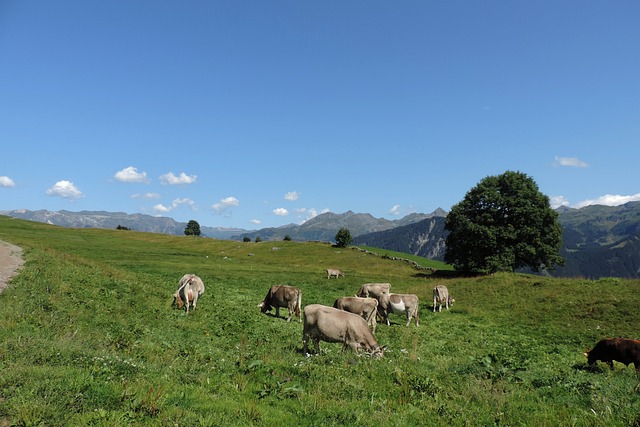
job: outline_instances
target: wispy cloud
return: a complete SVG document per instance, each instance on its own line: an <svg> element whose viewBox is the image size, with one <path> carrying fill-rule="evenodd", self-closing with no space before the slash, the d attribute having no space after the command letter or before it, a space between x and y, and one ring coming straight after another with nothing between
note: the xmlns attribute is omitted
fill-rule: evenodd
<svg viewBox="0 0 640 427"><path fill-rule="evenodd" d="M297 215L297 217L301 220L301 224L319 215L320 214L325 213L331 211L327 208L323 209L319 211L317 209L313 208L298 208L294 211Z"/></svg>
<svg viewBox="0 0 640 427"><path fill-rule="evenodd" d="M160 194L156 193L153 193L149 192L151 193L139 194L141 193L131 195L130 198L135 199L158 199L160 198Z"/></svg>
<svg viewBox="0 0 640 427"><path fill-rule="evenodd" d="M148 183L147 172L138 172L137 167L130 166L119 171L114 175L115 179L121 182L130 183Z"/></svg>
<svg viewBox="0 0 640 427"><path fill-rule="evenodd" d="M66 180L61 180L56 183L51 188L47 190L46 194L50 196L61 197L69 199L78 199L84 197L83 193L70 181Z"/></svg>
<svg viewBox="0 0 640 427"><path fill-rule="evenodd" d="M171 205L167 206L162 204L157 204L153 206L153 210L158 213L166 213L171 211L182 205L187 205L192 211L198 209L194 201L188 198L177 198L172 201Z"/></svg>
<svg viewBox="0 0 640 427"><path fill-rule="evenodd" d="M295 191L290 191L292 192L287 192L284 196L285 200L291 201L295 201L299 199L300 195L299 193Z"/></svg>
<svg viewBox="0 0 640 427"><path fill-rule="evenodd" d="M290 213L289 212L287 209L283 208L278 208L273 210L273 214L279 216L286 216Z"/></svg>
<svg viewBox="0 0 640 427"><path fill-rule="evenodd" d="M396 216L400 215L401 211L401 208L399 204L395 204L389 211L389 214Z"/></svg>
<svg viewBox="0 0 640 427"><path fill-rule="evenodd" d="M635 201L640 201L640 193L636 194L627 196L621 195L604 195L595 199L585 200L577 203L572 207L579 208L592 205L597 205L616 206Z"/></svg>
<svg viewBox="0 0 640 427"><path fill-rule="evenodd" d="M257 219L253 219L249 221L251 223L255 225L258 225L262 223L263 222Z"/></svg>
<svg viewBox="0 0 640 427"><path fill-rule="evenodd" d="M197 176L195 175L188 175L184 172L180 173L177 177L172 171L168 173L160 176L160 180L162 184L167 185L178 185L191 184L196 182Z"/></svg>
<svg viewBox="0 0 640 427"><path fill-rule="evenodd" d="M239 206L240 202L236 197L231 196L221 199L220 202L211 205L214 212L218 214L222 214L226 212L229 208Z"/></svg>
<svg viewBox="0 0 640 427"><path fill-rule="evenodd" d="M563 157L555 156L554 166L567 167L577 167L584 168L590 166L586 162L574 157Z"/></svg>
<svg viewBox="0 0 640 427"><path fill-rule="evenodd" d="M640 193L633 195L604 195L597 198L584 200L573 204L564 196L556 196L550 197L550 206L554 209L563 206L571 207L578 209L584 207L593 205L616 206L635 201L640 201Z"/></svg>
<svg viewBox="0 0 640 427"><path fill-rule="evenodd" d="M6 176L0 176L0 187L14 187L15 185L15 183L10 177Z"/></svg>

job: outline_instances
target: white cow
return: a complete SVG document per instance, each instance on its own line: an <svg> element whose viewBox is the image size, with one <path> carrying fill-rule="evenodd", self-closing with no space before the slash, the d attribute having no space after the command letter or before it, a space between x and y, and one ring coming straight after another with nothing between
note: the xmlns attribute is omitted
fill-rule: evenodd
<svg viewBox="0 0 640 427"><path fill-rule="evenodd" d="M401 314L405 314L407 321L406 326L410 326L411 318L414 318L416 326L419 326L419 315L418 317L419 301L417 295L411 294L395 294L382 294L378 299L379 303L378 307L378 311L381 317L386 323L388 326L390 323L388 317L389 313Z"/></svg>
<svg viewBox="0 0 640 427"><path fill-rule="evenodd" d="M205 292L205 287L203 282L199 277L194 274L186 274L180 279L178 288L174 295L173 305L176 305L179 309L186 305L186 314L188 314L190 305L191 305L195 311L198 298Z"/></svg>
<svg viewBox="0 0 640 427"><path fill-rule="evenodd" d="M340 277L340 276L344 277L344 273L337 269L326 269L327 277L328 279L335 275L336 279Z"/></svg>
<svg viewBox="0 0 640 427"><path fill-rule="evenodd" d="M356 353L363 351L374 357L383 357L385 347L380 347L377 341L363 318L355 314L319 304L306 305L304 312L303 347L304 354L308 354L308 343L309 339L313 340L315 352L320 353L319 344L321 340L327 342L338 342L343 344L343 350L349 347Z"/></svg>
<svg viewBox="0 0 640 427"><path fill-rule="evenodd" d="M447 287L443 285L439 285L433 288L433 312L437 311L436 310L436 305L439 304L439 312L441 312L443 303L445 304L447 310L449 310L449 307L452 306L455 301L449 294Z"/></svg>

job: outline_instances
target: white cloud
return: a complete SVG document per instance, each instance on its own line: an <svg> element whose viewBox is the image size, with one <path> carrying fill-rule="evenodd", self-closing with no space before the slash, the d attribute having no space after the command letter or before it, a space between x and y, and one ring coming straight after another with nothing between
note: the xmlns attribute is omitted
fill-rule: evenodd
<svg viewBox="0 0 640 427"><path fill-rule="evenodd" d="M160 176L160 180L162 184L169 185L191 184L196 182L197 176L195 175L188 175L183 172L177 177L172 171L168 173Z"/></svg>
<svg viewBox="0 0 640 427"><path fill-rule="evenodd" d="M401 205L397 204L393 206L389 211L390 214L396 216L400 215L400 206Z"/></svg>
<svg viewBox="0 0 640 427"><path fill-rule="evenodd" d="M192 211L196 210L197 206L196 207L195 202L190 199L186 198L178 198L173 200L170 206L166 206L162 204L158 204L153 207L153 210L159 213L166 213L171 211L182 205L187 205Z"/></svg>
<svg viewBox="0 0 640 427"><path fill-rule="evenodd" d="M552 209L556 209L562 206L569 206L570 204L568 199L567 199L563 196L552 196L554 197L550 197L550 206Z"/></svg>
<svg viewBox="0 0 640 427"><path fill-rule="evenodd" d="M14 187L15 185L14 181L9 177L7 176L0 176L0 187Z"/></svg>
<svg viewBox="0 0 640 427"><path fill-rule="evenodd" d="M220 214L224 213L227 210L232 207L239 206L240 202L236 197L231 196L220 200L220 202L213 204L212 207L215 213Z"/></svg>
<svg viewBox="0 0 640 427"><path fill-rule="evenodd" d="M287 192L284 197L285 199L286 200L291 201L295 201L299 199L300 195L298 192L294 191L290 192Z"/></svg>
<svg viewBox="0 0 640 427"><path fill-rule="evenodd" d="M118 172L114 175L115 179L121 182L132 183L149 182L146 172L138 172L137 167L130 166Z"/></svg>
<svg viewBox="0 0 640 427"><path fill-rule="evenodd" d="M283 208L278 208L273 210L273 214L274 214L278 216L287 216L289 213L287 209Z"/></svg>
<svg viewBox="0 0 640 427"><path fill-rule="evenodd" d="M314 208L298 208L300 209L296 209L296 211L302 219L302 223L303 223L319 215L319 214L326 213L330 211L328 208L323 209L320 211Z"/></svg>
<svg viewBox="0 0 640 427"><path fill-rule="evenodd" d="M66 180L62 180L57 182L54 186L47 190L46 194L50 196L56 196L71 199L76 199L84 197L84 196L72 182Z"/></svg>
<svg viewBox="0 0 640 427"><path fill-rule="evenodd" d="M256 219L253 219L249 221L251 223L255 225L258 225L262 223L260 220Z"/></svg>
<svg viewBox="0 0 640 427"><path fill-rule="evenodd" d="M627 196L619 195L605 195L595 199L580 201L572 207L581 208L586 206L595 205L618 206L630 202L636 201L640 201L640 193L636 194Z"/></svg>
<svg viewBox="0 0 640 427"><path fill-rule="evenodd" d="M145 194L134 194L130 196L130 198L135 199L158 199L160 198L160 194L156 193L147 193Z"/></svg>
<svg viewBox="0 0 640 427"><path fill-rule="evenodd" d="M587 163L577 158L571 157L563 157L555 156L554 166L571 167L580 167L584 168L589 166Z"/></svg>

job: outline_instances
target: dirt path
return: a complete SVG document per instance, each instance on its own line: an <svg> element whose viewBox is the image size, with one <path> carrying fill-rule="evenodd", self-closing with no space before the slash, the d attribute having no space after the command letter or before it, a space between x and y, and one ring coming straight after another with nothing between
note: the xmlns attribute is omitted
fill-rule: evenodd
<svg viewBox="0 0 640 427"><path fill-rule="evenodd" d="M0 242L0 293L4 290L10 278L17 274L18 271L24 262L22 255L22 250L20 247L1 241Z"/></svg>

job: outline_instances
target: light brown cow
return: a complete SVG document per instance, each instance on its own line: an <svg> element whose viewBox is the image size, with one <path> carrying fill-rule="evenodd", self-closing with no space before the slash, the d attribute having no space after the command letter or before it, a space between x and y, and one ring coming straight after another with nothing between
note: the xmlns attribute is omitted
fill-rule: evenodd
<svg viewBox="0 0 640 427"><path fill-rule="evenodd" d="M205 287L203 282L199 277L194 274L186 274L180 279L178 288L173 297L173 304L179 308L186 306L186 314L188 314L190 305L191 305L195 311L198 298L205 292Z"/></svg>
<svg viewBox="0 0 640 427"><path fill-rule="evenodd" d="M340 277L344 277L344 273L337 269L326 269L327 277L328 279L334 276L336 279Z"/></svg>
<svg viewBox="0 0 640 427"><path fill-rule="evenodd" d="M381 317L386 323L388 326L390 323L388 317L390 313L400 314L405 313L407 321L406 326L409 326L412 316L415 320L416 326L419 326L419 315L418 317L419 301L417 295L411 294L382 294L378 299L379 303L378 307L378 311Z"/></svg>
<svg viewBox="0 0 640 427"><path fill-rule="evenodd" d="M368 297L377 298L384 293L389 294L391 285L388 283L368 283L361 286L356 295L356 296L365 298Z"/></svg>
<svg viewBox="0 0 640 427"><path fill-rule="evenodd" d="M304 312L303 347L304 354L308 355L308 343L309 339L313 340L315 352L320 353L319 341L332 342L339 342L343 344L343 352L348 346L356 353L363 351L374 357L383 357L385 347L380 347L377 341L363 318L355 314L319 304L306 305Z"/></svg>
<svg viewBox="0 0 640 427"><path fill-rule="evenodd" d="M376 315L378 303L377 299L371 298L349 297L342 297L335 300L333 307L342 310L359 315L366 320L373 333L375 334L377 324L376 321Z"/></svg>
<svg viewBox="0 0 640 427"><path fill-rule="evenodd" d="M439 312L441 312L443 303L445 304L447 310L449 310L449 307L452 306L455 301L449 294L447 287L443 285L439 285L433 288L433 312L437 311L436 310L436 305L439 304Z"/></svg>
<svg viewBox="0 0 640 427"><path fill-rule="evenodd" d="M289 311L288 323L290 321L294 313L298 317L298 321L301 321L301 303L302 291L297 287L282 285L274 285L269 290L263 301L258 306L261 310L261 312L271 311L274 306L276 309L276 317L280 316L279 311L280 307L287 307Z"/></svg>

